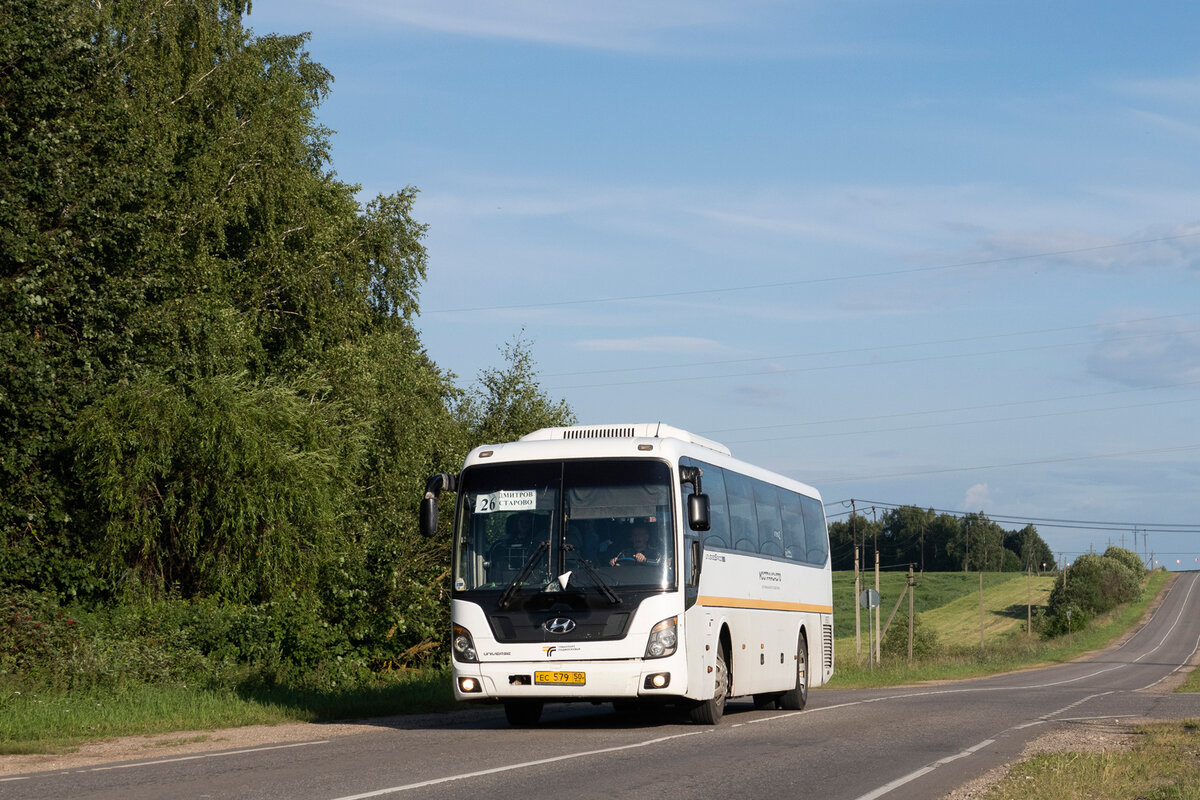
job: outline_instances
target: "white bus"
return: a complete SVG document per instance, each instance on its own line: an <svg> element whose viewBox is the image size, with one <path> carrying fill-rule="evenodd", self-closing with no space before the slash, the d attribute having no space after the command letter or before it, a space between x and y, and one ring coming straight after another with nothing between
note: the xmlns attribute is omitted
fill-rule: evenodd
<svg viewBox="0 0 1200 800"><path fill-rule="evenodd" d="M516 442L478 447L467 456L461 474L430 477L421 511L421 530L430 536L437 528L437 498L443 490L458 492L453 530L452 661L455 697L465 701L502 701L511 725L536 725L546 702L613 702L619 709L642 703L676 703L688 708L694 721L712 725L721 719L728 697L751 696L759 707L804 708L809 688L827 682L833 673L832 593L828 536L819 493L807 485L733 459L725 446L665 424L542 428Z"/></svg>

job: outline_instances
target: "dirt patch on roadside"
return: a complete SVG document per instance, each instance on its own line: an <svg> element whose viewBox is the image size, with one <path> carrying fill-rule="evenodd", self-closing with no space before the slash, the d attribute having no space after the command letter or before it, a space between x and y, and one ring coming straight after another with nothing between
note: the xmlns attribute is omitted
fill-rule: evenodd
<svg viewBox="0 0 1200 800"><path fill-rule="evenodd" d="M326 724L289 723L272 726L255 726L209 731L180 731L154 735L125 737L85 744L70 752L48 754L0 755L0 776L32 772L75 770L128 761L149 761L195 756L202 754L293 744L362 733L372 728L371 724Z"/></svg>

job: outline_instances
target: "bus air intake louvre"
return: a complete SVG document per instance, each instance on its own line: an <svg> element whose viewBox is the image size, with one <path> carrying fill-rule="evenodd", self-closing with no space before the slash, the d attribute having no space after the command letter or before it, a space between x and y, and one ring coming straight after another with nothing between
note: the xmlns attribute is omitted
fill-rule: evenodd
<svg viewBox="0 0 1200 800"><path fill-rule="evenodd" d="M823 665L826 671L833 669L833 631L831 625L822 625L822 647Z"/></svg>
<svg viewBox="0 0 1200 800"><path fill-rule="evenodd" d="M661 423L640 423L636 424L620 423L619 424L542 428L521 437L519 441L525 442L532 441L606 439L653 439L674 438L709 449L727 456L731 455L730 450L724 445L693 433Z"/></svg>
<svg viewBox="0 0 1200 800"><path fill-rule="evenodd" d="M625 428L570 428L563 431L563 439L619 438L631 438L635 436L635 430L631 427Z"/></svg>

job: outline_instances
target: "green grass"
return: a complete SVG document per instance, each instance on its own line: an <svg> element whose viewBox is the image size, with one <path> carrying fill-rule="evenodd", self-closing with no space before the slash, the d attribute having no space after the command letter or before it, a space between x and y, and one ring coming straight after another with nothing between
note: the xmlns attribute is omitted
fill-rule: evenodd
<svg viewBox="0 0 1200 800"><path fill-rule="evenodd" d="M1192 669L1188 675L1184 683L1176 689L1177 692L1188 693L1200 692L1200 669Z"/></svg>
<svg viewBox="0 0 1200 800"><path fill-rule="evenodd" d="M82 742L125 736L301 721L314 722L408 713L447 711L461 706L453 698L448 670L423 670L391 675L375 687L337 692L277 688L217 691L180 686L133 684L117 690L92 689L79 692L24 692L6 688L0 703L0 754L59 752L77 747Z"/></svg>
<svg viewBox="0 0 1200 800"><path fill-rule="evenodd" d="M951 648L979 646L979 573L927 573L915 576L915 609L923 625L933 630L943 646ZM1055 580L1053 575L1029 578L1020 573L984 573L984 617L985 641L995 641L1025 628L1027 616L1027 600L1032 593L1033 606L1044 605ZM834 619L838 638L835 648L842 664L857 657L854 630L855 605L852 572L834 573ZM893 624L906 624L908 597L901 598L907 577L902 573L883 573L880 582L882 631L899 598L902 602ZM864 660L869 649L869 617L865 610L861 610L861 646ZM874 586L874 574L863 575L864 585Z"/></svg>
<svg viewBox="0 0 1200 800"><path fill-rule="evenodd" d="M864 664L856 664L853 636L838 639L835 645L835 671L830 686L834 688L883 687L930 681L966 679L1043 664L1069 661L1111 644L1138 622L1168 580L1168 573L1160 571L1150 574L1141 599L1094 620L1084 632L1044 641L1035 634L1032 638L1024 635L1024 620L1015 620L1015 628L1006 632L993 632L985 641L985 649L979 650L978 627L978 574L971 576L959 586L972 582L971 595L950 599L945 606L958 606L964 630L974 629L966 642L945 645L943 654L936 658L909 664L906 659L888 660L875 668L864 658L867 650L865 629L863 637ZM985 614L988 595L1002 598L1007 594L1002 585L1016 579L1024 590L1024 577L1014 578L999 573L991 583L985 573ZM917 607L920 614L921 590L918 586ZM840 631L847 625L834 616ZM952 591L952 581L942 587L947 592ZM891 611L885 596L885 615Z"/></svg>
<svg viewBox="0 0 1200 800"><path fill-rule="evenodd" d="M1072 752L1036 755L1013 766L1008 775L985 794L986 800L1039 800L1043 798L1113 800L1140 798L1147 800L1168 800L1200 797L1200 722L1187 720L1145 725L1137 729L1139 740L1132 750L1091 753Z"/></svg>

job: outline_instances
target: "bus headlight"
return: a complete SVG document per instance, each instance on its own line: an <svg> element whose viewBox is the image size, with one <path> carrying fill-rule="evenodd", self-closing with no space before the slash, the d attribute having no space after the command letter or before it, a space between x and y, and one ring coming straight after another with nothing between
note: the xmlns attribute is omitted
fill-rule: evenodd
<svg viewBox="0 0 1200 800"><path fill-rule="evenodd" d="M669 656L675 653L677 648L677 617L673 616L660 622L653 627L648 638L645 654L645 658L659 658Z"/></svg>
<svg viewBox="0 0 1200 800"><path fill-rule="evenodd" d="M468 663L478 663L478 655L470 633L464 626L453 624L452 651L455 660Z"/></svg>

